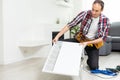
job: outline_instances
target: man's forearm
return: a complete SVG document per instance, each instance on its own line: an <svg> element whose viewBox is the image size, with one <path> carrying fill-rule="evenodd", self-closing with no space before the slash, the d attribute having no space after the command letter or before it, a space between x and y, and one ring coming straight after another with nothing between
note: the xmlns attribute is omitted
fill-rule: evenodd
<svg viewBox="0 0 120 80"><path fill-rule="evenodd" d="M91 41L88 41L87 44L96 44L104 40L101 38L96 39Z"/></svg>
<svg viewBox="0 0 120 80"><path fill-rule="evenodd" d="M56 37L59 38L60 37L66 32L70 29L67 24L57 35Z"/></svg>

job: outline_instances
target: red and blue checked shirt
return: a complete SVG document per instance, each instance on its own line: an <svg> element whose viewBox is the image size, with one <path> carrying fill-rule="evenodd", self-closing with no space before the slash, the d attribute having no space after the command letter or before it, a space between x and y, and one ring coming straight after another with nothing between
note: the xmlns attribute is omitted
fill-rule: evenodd
<svg viewBox="0 0 120 80"><path fill-rule="evenodd" d="M81 32L85 35L88 33L89 29L92 19L91 10L87 10L89 11L83 11L76 16L72 21L67 24L67 25L71 28L79 24L80 22L81 24L80 28L80 32ZM102 37L102 38L105 42L106 37L107 37L110 26L110 24L109 19L102 14L99 16L99 20L97 28L98 26L98 30L96 34L95 39Z"/></svg>

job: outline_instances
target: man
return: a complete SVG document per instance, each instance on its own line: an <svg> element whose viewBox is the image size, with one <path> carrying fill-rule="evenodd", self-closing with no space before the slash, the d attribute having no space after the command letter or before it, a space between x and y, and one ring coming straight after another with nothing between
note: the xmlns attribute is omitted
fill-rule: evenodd
<svg viewBox="0 0 120 80"><path fill-rule="evenodd" d="M90 69L91 70L98 69L99 67L99 48L96 48L95 45L96 44L100 42L105 41L106 37L107 37L109 28L110 26L109 20L106 16L105 17L102 13L104 6L104 2L100 0L95 0L92 5L92 10L84 11L81 12L70 22L59 32L53 40L53 42L54 42L58 41L60 36L61 36L71 28L79 24L80 23L81 23L80 30L81 33L86 37L90 39L90 41L88 41L80 43L81 44L85 46L86 46L85 49L87 53L88 57L87 63ZM68 41L78 42L75 38ZM87 45L92 44L94 45L92 47Z"/></svg>

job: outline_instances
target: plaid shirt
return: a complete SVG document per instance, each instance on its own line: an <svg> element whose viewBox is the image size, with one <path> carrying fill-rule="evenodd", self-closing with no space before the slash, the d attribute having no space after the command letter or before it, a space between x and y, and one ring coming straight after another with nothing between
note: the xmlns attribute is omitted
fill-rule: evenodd
<svg viewBox="0 0 120 80"><path fill-rule="evenodd" d="M80 22L81 24L80 29L80 33L81 31L85 36L87 34L90 27L91 21L92 23L92 18L91 11L89 10L87 11L83 11L76 16L72 21L67 24L70 28L71 28L79 24ZM99 16L99 20L97 28L98 26L98 30L95 37L96 39L102 37L102 38L105 42L106 37L107 37L110 26L110 24L109 19L102 14Z"/></svg>

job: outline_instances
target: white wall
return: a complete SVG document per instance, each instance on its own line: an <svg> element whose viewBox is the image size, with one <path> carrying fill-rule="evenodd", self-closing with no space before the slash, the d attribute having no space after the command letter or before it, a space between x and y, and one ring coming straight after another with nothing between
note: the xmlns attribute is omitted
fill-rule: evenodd
<svg viewBox="0 0 120 80"><path fill-rule="evenodd" d="M74 14L73 10L74 8L73 6L67 7L57 5L56 2L58 0L0 0L0 17L2 17L4 18L0 18L0 34L2 39L0 39L0 43L2 46L0 45L0 52L4 54L0 54L0 55L2 58L0 60L0 64L6 64L14 62L19 61L32 57L42 57L46 56L51 46L52 45L46 46L42 46L31 48L24 48L24 49L19 47L19 41L36 40L38 41L43 40L47 40L51 42L51 30L50 30L54 25L54 27L58 27L59 26L55 26L56 22L56 21L59 17L60 22L61 28L68 22L73 18L73 14ZM70 4L73 3L73 0L70 0ZM59 27L60 29L60 26Z"/></svg>
<svg viewBox="0 0 120 80"><path fill-rule="evenodd" d="M4 64L8 64L9 63L18 61L22 60L26 58L27 57L23 55L25 54L21 52L20 49L17 44L18 44L19 41L32 40L43 40L45 39L44 35L45 31L44 32L44 27L48 27L49 26L40 25L47 23L47 24L55 22L54 21L54 16L53 19L51 15L54 15L54 13L52 13L54 9L53 8L52 2L47 0L18 0L20 1L12 0L3 0L3 24L4 32L3 30L4 42Z"/></svg>
<svg viewBox="0 0 120 80"><path fill-rule="evenodd" d="M119 5L119 0L103 0L105 4L104 9L102 13L105 15L109 18L111 22L120 21L120 17L119 13L120 15L120 10L118 9ZM92 9L92 4L94 0L83 0L82 3L83 3L82 6L82 10L85 10Z"/></svg>
<svg viewBox="0 0 120 80"><path fill-rule="evenodd" d="M105 8L103 13L110 18L110 21L113 22L120 21L120 12L119 8L120 4L119 5L120 1L118 0L104 0L105 4Z"/></svg>
<svg viewBox="0 0 120 80"><path fill-rule="evenodd" d="M3 53L3 29L2 18L3 20L2 13L2 0L0 0L0 63L4 64L2 63L4 63L3 58L4 54Z"/></svg>

